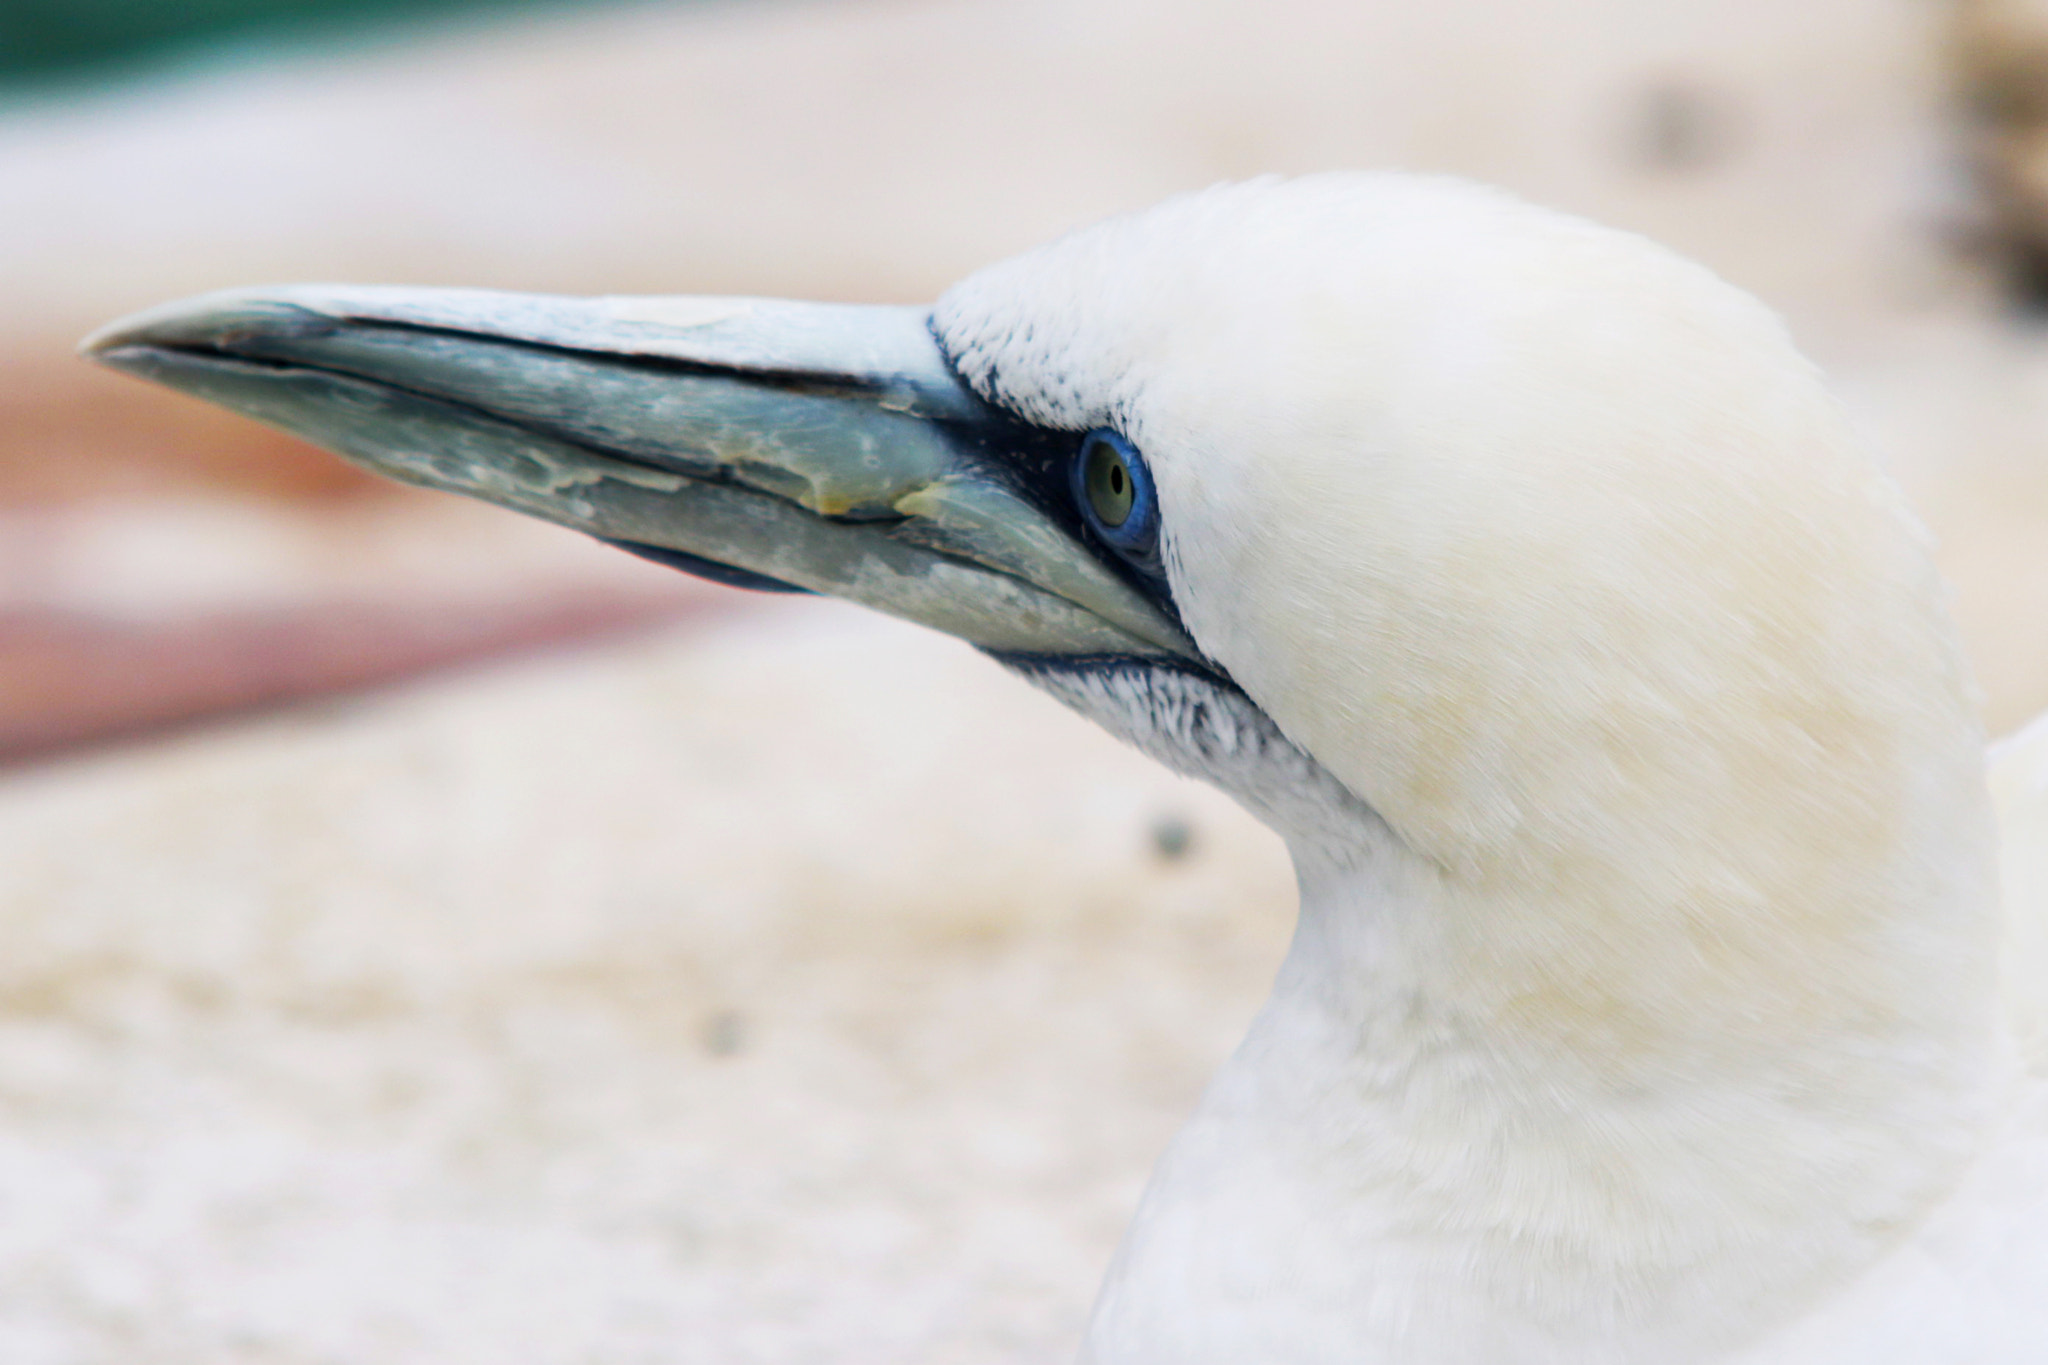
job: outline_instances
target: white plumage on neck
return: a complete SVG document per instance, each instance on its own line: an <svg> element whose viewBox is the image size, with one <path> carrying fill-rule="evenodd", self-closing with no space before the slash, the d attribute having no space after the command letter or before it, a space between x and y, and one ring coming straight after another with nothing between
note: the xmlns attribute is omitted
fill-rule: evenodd
<svg viewBox="0 0 2048 1365"><path fill-rule="evenodd" d="M1157 483L1172 594L1193 637L1242 687L1272 739L1228 751L1184 743L1164 675L1044 680L1111 728L1233 790L1289 839L1301 884L1301 925L1270 1002L1162 1163L1102 1294L1087 1353L1095 1362L1618 1361L1930 1359L1924 1339L1827 1323L1942 1226L1965 1261L2000 1231L1951 1208L1992 1151L2033 1151L2048 1135L2011 1127L2042 1078L2026 1074L2000 1008L1993 844L1973 698L1920 532L1773 316L1705 271L1644 242L1453 182L1397 176L1333 176L1221 188L1088 231L969 278L934 315L947 351L984 396L1042 424L1117 427L1144 452ZM2048 1346L2048 1309L2019 1309L1981 1359L2018 1362ZM2048 1230L2006 1247L2048 1280ZM1959 1317L1941 1350L1981 1340Z"/></svg>

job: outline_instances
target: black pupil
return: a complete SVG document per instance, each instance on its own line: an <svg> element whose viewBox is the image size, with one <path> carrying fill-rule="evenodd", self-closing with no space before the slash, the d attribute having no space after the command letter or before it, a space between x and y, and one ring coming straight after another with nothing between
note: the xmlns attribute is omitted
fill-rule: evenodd
<svg viewBox="0 0 2048 1365"><path fill-rule="evenodd" d="M1116 465L1111 469L1109 477L1110 488L1112 493L1120 497L1124 491L1125 472L1121 465Z"/></svg>

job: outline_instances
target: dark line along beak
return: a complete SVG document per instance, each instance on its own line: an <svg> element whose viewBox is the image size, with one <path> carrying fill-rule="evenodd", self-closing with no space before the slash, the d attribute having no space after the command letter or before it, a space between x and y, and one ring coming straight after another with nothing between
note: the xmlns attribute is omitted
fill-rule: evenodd
<svg viewBox="0 0 2048 1365"><path fill-rule="evenodd" d="M1147 656L1202 663L1180 626L1126 575L1109 567L1007 461L1045 436L989 408L952 374L918 309L717 298L568 298L460 290L353 287L296 287L206 295L120 320L83 343L93 359L251 415L404 482L467 494L548 519L728 582L799 588L845 597L1006 654Z"/></svg>

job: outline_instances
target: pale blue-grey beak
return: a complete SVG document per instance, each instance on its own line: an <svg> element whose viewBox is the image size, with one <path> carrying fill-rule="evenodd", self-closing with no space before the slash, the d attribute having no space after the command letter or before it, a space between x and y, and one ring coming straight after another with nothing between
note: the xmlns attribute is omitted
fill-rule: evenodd
<svg viewBox="0 0 2048 1365"><path fill-rule="evenodd" d="M396 479L473 496L558 522L704 575L748 586L804 589L845 597L1009 655L1132 656L1199 662L1199 655L1158 597L1088 547L1076 515L1045 489L1066 487L1046 470L1070 458L1075 437L1031 429L986 405L954 376L919 309L714 298L568 298L460 290L308 286L211 294L125 318L90 337L82 348L96 360L251 415Z"/></svg>

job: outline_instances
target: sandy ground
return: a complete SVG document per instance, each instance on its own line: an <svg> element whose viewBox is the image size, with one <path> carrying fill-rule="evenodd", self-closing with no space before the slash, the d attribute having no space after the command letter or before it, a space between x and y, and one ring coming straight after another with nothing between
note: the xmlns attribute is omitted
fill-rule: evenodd
<svg viewBox="0 0 2048 1365"><path fill-rule="evenodd" d="M1063 1358L1145 1168L1263 992L1286 929L1292 886L1278 842L1211 791L1169 777L952 641L820 603L602 654L555 659L22 777L0 788L0 1360L30 1362L1054 1361Z"/></svg>
<svg viewBox="0 0 2048 1365"><path fill-rule="evenodd" d="M0 118L0 710L18 698L7 622L128 623L159 652L39 654L45 692L71 705L102 684L131 718L227 657L246 705L269 677L385 661L383 690L0 776L0 1360L30 1362L1057 1361L1072 1352L1092 1289L1151 1159L1264 992L1293 900L1277 846L1218 797L1166 777L952 643L824 604L766 603L685 587L547 528L375 493L315 455L71 361L70 340L115 312L206 287L297 277L920 300L974 266L1078 223L1222 177L1368 163L1455 170L1661 237L1765 296L1822 362L1936 530L1996 729L2048 705L2048 347L1952 244L1969 211L1950 148L1940 8L1909 0L1239 5L1216 0L904 1L637 11L262 69L206 71ZM682 613L664 633L397 685L391 679L449 658L391 648L477 628L504 647L616 609Z"/></svg>

